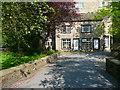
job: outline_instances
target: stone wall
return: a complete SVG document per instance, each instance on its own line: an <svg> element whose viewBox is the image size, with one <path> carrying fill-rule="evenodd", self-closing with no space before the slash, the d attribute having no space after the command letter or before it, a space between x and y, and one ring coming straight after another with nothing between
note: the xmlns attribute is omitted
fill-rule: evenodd
<svg viewBox="0 0 120 90"><path fill-rule="evenodd" d="M120 61L116 59L112 58L106 58L106 71L120 81Z"/></svg>
<svg viewBox="0 0 120 90"><path fill-rule="evenodd" d="M118 58L120 61L120 43L114 43L111 48L111 52L113 57Z"/></svg>
<svg viewBox="0 0 120 90"><path fill-rule="evenodd" d="M56 61L57 60L57 56L61 54L60 53L56 53L49 56L47 56L45 57L34 61L24 64L23 64L19 66L10 68L5 70L0 71L0 86L2 83L2 88L8 88L14 83L20 79L24 77L28 77L30 73L31 73L39 69L43 66L44 66L48 63L51 63Z"/></svg>

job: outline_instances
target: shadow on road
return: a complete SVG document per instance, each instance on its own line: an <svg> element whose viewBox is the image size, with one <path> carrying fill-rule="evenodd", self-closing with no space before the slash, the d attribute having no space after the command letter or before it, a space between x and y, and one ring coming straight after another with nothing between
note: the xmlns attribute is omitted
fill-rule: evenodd
<svg viewBox="0 0 120 90"><path fill-rule="evenodd" d="M46 78L40 82L39 86L41 86L49 88L116 88L120 85L118 85L118 81L116 80L107 73L106 74L105 69L106 68L101 66L103 65L105 66L105 62L99 60L105 58L106 55L109 55L109 53L103 53L97 52L99 53L86 53L74 54L69 56L59 57L57 63L55 65L51 66L48 66L51 68L49 72L44 75L50 75L53 77L51 78Z"/></svg>

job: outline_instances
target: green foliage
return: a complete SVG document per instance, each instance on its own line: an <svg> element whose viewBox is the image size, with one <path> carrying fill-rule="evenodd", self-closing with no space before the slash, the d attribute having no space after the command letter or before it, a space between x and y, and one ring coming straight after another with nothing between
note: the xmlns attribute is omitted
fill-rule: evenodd
<svg viewBox="0 0 120 90"><path fill-rule="evenodd" d="M17 66L21 64L27 63L28 62L33 61L39 58L45 57L47 55L45 54L35 54L32 56L22 56L20 59L20 63L18 63L18 54L13 52L2 52L2 56L1 54L2 58L3 59L0 59L1 60L2 60L0 63L2 65L2 69L1 67L0 70L5 69L7 69L11 67Z"/></svg>
<svg viewBox="0 0 120 90"><path fill-rule="evenodd" d="M40 49L44 49L44 43L47 37L49 37L49 30L45 28L47 27L46 24L48 20L48 15L52 13L54 13L54 9L53 9L50 7L44 2L10 2L3 2L2 5L2 25L3 33L2 31L3 37L3 45L9 49L10 51L17 52L21 48L25 51L43 51Z"/></svg>
<svg viewBox="0 0 120 90"><path fill-rule="evenodd" d="M112 17L112 30L110 31L115 37L115 42L119 42L120 44L120 1L118 2L112 2L111 7L112 5L112 11L111 9Z"/></svg>
<svg viewBox="0 0 120 90"><path fill-rule="evenodd" d="M106 6L108 7L95 11L97 12L91 12L94 14L98 14L94 16L93 20L97 20L106 18L107 16L109 18L110 17L112 21L112 26L113 27L109 28L109 33L110 33L115 36L115 42L120 42L120 1L118 2L112 2L110 6Z"/></svg>
<svg viewBox="0 0 120 90"><path fill-rule="evenodd" d="M29 70L26 70L28 71L25 73L29 74L33 71Z"/></svg>
<svg viewBox="0 0 120 90"><path fill-rule="evenodd" d="M57 51L59 50L55 50L55 53L59 52Z"/></svg>
<svg viewBox="0 0 120 90"><path fill-rule="evenodd" d="M48 51L47 54L49 55L54 53L54 51Z"/></svg>
<svg viewBox="0 0 120 90"><path fill-rule="evenodd" d="M103 8L101 9L100 9L94 12L92 12L90 13L95 15L94 16L93 20L100 20L105 18L106 17L110 17L110 13L111 9L109 8Z"/></svg>
<svg viewBox="0 0 120 90"><path fill-rule="evenodd" d="M51 54L59 52L57 51L59 50L55 50L53 51L49 51L48 50L47 55L51 55Z"/></svg>
<svg viewBox="0 0 120 90"><path fill-rule="evenodd" d="M7 69L11 67L17 66L21 64L27 63L38 59L44 57L48 55L50 55L59 51L57 50L53 51L49 51L47 52L49 53L45 54L40 53L42 54L34 53L34 55L30 56L31 55L28 56L24 55L20 57L20 62L18 62L19 60L18 61L19 54L12 52L0 52L0 59L1 57L0 61L0 65L2 65L2 69L1 67L0 70Z"/></svg>
<svg viewBox="0 0 120 90"><path fill-rule="evenodd" d="M2 63L2 69L6 69L10 67L13 67L18 65L17 59L18 55L15 53L10 52L12 53L8 53L2 52L2 57L1 61L2 59L1 65Z"/></svg>
<svg viewBox="0 0 120 90"><path fill-rule="evenodd" d="M0 47L2 47L2 27L0 27ZM1 22L0 24L1 26Z"/></svg>

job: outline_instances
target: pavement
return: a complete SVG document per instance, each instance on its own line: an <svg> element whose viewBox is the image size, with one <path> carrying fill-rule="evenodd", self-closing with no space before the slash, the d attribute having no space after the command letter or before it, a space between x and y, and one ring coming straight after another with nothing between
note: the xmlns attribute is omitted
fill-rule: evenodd
<svg viewBox="0 0 120 90"><path fill-rule="evenodd" d="M15 88L120 88L120 82L118 81L110 75L105 71L105 57L111 53L107 52L90 52L86 53L80 52L72 52L74 53L70 53L59 56L56 62L51 64L48 64L35 73L34 74L31 78L23 80L21 80L15 83L12 87L18 86Z"/></svg>

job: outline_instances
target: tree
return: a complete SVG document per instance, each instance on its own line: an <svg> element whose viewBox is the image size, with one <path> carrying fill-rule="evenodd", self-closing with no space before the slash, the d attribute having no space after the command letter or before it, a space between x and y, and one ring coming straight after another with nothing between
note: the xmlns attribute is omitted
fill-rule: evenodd
<svg viewBox="0 0 120 90"><path fill-rule="evenodd" d="M75 13L75 9L71 9L74 7L74 3L72 2L67 2L69 3L63 2L46 2L48 3L42 2L4 2L2 5L2 12L3 18L2 16L3 28L3 36L4 46L6 46L10 51L19 52L21 48L22 48L24 52L28 51L28 52L32 51L39 52L41 51L42 52L46 51L45 44L45 42L50 35L51 34L54 36L55 31L56 27L57 26L64 22L66 20L70 22L77 14Z"/></svg>
<svg viewBox="0 0 120 90"><path fill-rule="evenodd" d="M103 19L107 17L107 18L111 18L112 23L112 27L111 25L109 29L109 34L110 32L113 36L114 35L116 43L117 42L119 42L120 36L119 37L120 33L120 26L119 28L120 22L120 1L118 2L111 2L111 5L109 6L107 6L104 8L96 11L94 14L96 13L97 15L96 14L94 19L96 20L97 19Z"/></svg>
<svg viewBox="0 0 120 90"><path fill-rule="evenodd" d="M120 44L120 1L118 2L112 2L111 4L111 8L112 22L112 28L111 32L115 37L115 42L119 42Z"/></svg>
<svg viewBox="0 0 120 90"><path fill-rule="evenodd" d="M110 28L109 29L109 34L110 32L113 36L113 42L114 42L112 46L111 47L111 52L113 57L119 59L120 59L120 1L118 2L111 2L111 5L106 7L106 8L101 9L96 12L98 15L99 13L99 17L95 16L94 20L95 19L99 19L99 18L103 19L107 17L107 18L111 18L112 24L113 25L109 26Z"/></svg>
<svg viewBox="0 0 120 90"><path fill-rule="evenodd" d="M48 26L50 27L46 27L49 29L47 30L51 30L49 34L53 35L52 36L52 41L55 42L55 32L56 28L60 28L56 26L63 25L64 25L66 21L67 22L71 24L73 24L72 21L78 17L80 21L80 16L82 15L78 14L77 13L75 8L75 4L77 3L73 2L47 2L47 3L50 7L54 8L55 12L54 14L49 14L48 17L49 22L48 20L47 25ZM55 49L54 47L53 49ZM54 44L55 46L55 43Z"/></svg>
<svg viewBox="0 0 120 90"><path fill-rule="evenodd" d="M15 51L13 52L19 51L20 48L23 48L24 51L30 51L35 50L40 51L41 47L39 46L40 44L40 40L43 38L40 36L44 36L45 32L45 26L48 17L45 15L48 13L53 13L54 11L53 9L49 7L46 3L42 2L41 3L35 2L34 3L28 2L4 2L2 5L2 12L3 32L3 39L5 46L11 51Z"/></svg>

